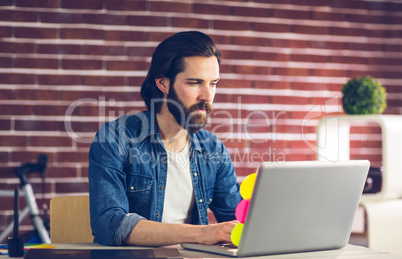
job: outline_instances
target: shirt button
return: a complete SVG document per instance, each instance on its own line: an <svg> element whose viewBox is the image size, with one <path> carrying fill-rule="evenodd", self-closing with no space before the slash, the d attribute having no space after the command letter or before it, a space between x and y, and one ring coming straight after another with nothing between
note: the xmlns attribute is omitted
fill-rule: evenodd
<svg viewBox="0 0 402 259"><path fill-rule="evenodd" d="M202 203L203 201L203 199L199 199L199 202Z"/></svg>
<svg viewBox="0 0 402 259"><path fill-rule="evenodd" d="M197 177L197 173L192 174L196 177Z"/></svg>
<svg viewBox="0 0 402 259"><path fill-rule="evenodd" d="M163 185L162 187L161 185L160 190L163 191L164 189Z"/></svg>
<svg viewBox="0 0 402 259"><path fill-rule="evenodd" d="M212 202L212 198L210 198L209 201Z"/></svg>
<svg viewBox="0 0 402 259"><path fill-rule="evenodd" d="M156 217L160 217L160 213L158 213L157 212Z"/></svg>
<svg viewBox="0 0 402 259"><path fill-rule="evenodd" d="M131 185L130 190L133 190L135 188L132 186Z"/></svg>

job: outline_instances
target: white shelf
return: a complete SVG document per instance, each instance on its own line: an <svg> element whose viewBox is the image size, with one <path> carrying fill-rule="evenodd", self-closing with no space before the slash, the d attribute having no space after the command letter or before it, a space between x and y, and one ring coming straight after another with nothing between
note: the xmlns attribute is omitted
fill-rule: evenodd
<svg viewBox="0 0 402 259"><path fill-rule="evenodd" d="M317 129L317 159L336 162L342 160L350 160L350 128L352 122L361 121L378 123L381 128L382 140L382 181L381 192L374 194L363 194L360 205L364 209L367 216L367 221L357 214L356 223L360 230L362 222L367 226L365 236L367 236L367 243L369 248L402 255L402 247L400 243L402 239L402 138L402 115L345 115L339 116L327 117L321 120Z"/></svg>
<svg viewBox="0 0 402 259"><path fill-rule="evenodd" d="M402 115L345 115L339 116L327 117L321 120L317 129L317 160L327 160L335 162L341 160L350 160L350 128L352 122L361 121L378 123L381 128L382 138L382 164L383 168L381 192L376 194L364 194L362 198L368 200L389 199L402 197Z"/></svg>

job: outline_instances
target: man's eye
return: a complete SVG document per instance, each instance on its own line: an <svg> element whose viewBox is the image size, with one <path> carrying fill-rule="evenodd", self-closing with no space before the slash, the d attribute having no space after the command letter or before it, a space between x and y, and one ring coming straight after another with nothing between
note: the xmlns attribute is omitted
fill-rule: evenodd
<svg viewBox="0 0 402 259"><path fill-rule="evenodd" d="M188 82L189 85L197 85L200 83L197 81L193 81L195 82Z"/></svg>

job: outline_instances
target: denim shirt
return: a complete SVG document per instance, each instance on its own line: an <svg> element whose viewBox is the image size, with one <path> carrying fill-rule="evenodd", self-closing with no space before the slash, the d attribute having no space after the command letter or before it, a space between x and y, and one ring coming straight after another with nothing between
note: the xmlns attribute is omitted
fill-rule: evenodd
<svg viewBox="0 0 402 259"><path fill-rule="evenodd" d="M131 115L123 116L114 121L106 123L102 126L96 135L89 151L89 169L88 176L89 180L90 212L92 232L95 237L94 241L104 245L123 245L123 241L141 219L146 219L161 222L164 204L164 198L167 175L167 154L160 137L155 113L148 111ZM190 163L190 169L195 199L192 224L208 224L208 208L213 212L218 222L227 221L235 219L235 209L241 198L239 191L239 186L231 159L222 142L211 132L201 129L198 133L188 135L191 142Z"/></svg>

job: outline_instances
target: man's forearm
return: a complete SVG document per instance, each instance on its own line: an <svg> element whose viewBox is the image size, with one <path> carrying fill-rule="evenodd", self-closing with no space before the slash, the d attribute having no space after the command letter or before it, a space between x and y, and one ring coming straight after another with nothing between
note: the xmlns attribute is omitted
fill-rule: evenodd
<svg viewBox="0 0 402 259"><path fill-rule="evenodd" d="M185 242L206 243L230 242L230 235L231 231L236 224L234 221L205 226L200 225L180 224L174 224L162 223L146 220L140 220L130 233L124 240L124 243L129 245L148 246L159 246L177 244Z"/></svg>

